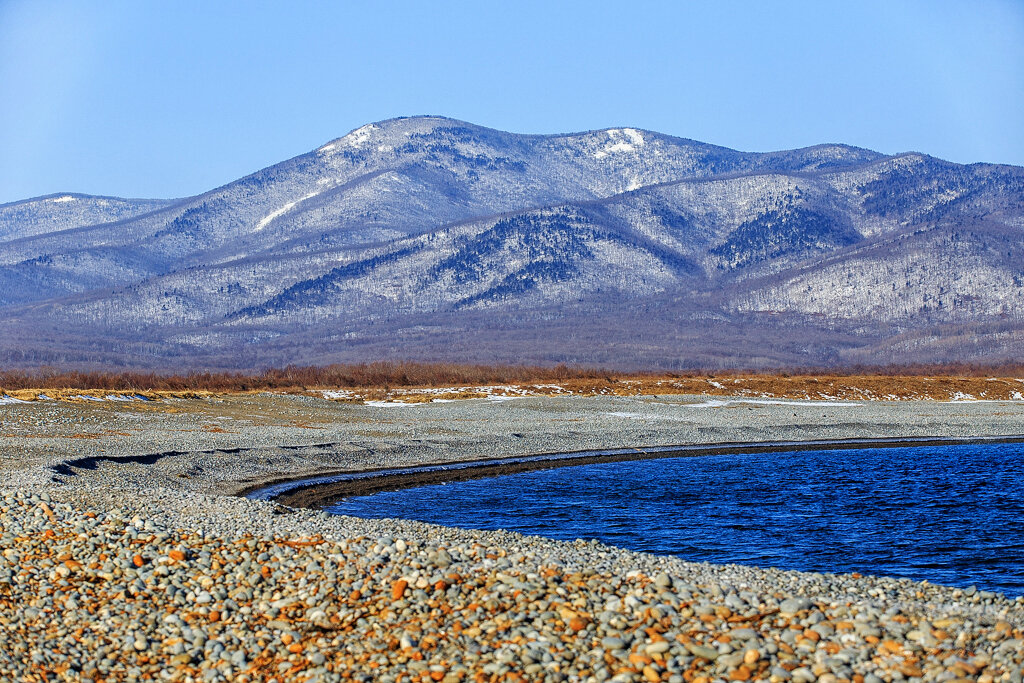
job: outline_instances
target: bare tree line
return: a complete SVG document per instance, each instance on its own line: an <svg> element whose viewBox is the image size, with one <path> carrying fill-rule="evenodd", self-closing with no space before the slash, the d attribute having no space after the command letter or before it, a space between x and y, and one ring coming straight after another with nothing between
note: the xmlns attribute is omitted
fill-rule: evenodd
<svg viewBox="0 0 1024 683"><path fill-rule="evenodd" d="M616 372L603 369L561 365L551 366L479 365L393 361L371 363L294 366L271 368L256 372L191 372L184 374L149 372L80 371L51 369L0 371L0 392L24 389L69 389L123 391L216 391L304 390L308 389L454 386L594 380L613 382L634 378L648 379L652 378L777 377L1024 377L1024 363L985 364L977 363L879 365L857 365L841 368L796 367L779 370L707 370L693 369L676 372Z"/></svg>

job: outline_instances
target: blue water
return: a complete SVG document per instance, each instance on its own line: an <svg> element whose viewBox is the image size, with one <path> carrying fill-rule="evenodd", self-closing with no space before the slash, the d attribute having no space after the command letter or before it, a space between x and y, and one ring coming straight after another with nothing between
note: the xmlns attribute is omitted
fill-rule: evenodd
<svg viewBox="0 0 1024 683"><path fill-rule="evenodd" d="M661 459L577 466L414 488L347 499L330 508L332 512L369 518L400 517L453 526L482 529L507 529L559 539L593 538L622 547L702 561L824 572L856 572L898 576L963 587L973 585L1013 596L1024 595L1024 444L980 445L741 454Z"/></svg>

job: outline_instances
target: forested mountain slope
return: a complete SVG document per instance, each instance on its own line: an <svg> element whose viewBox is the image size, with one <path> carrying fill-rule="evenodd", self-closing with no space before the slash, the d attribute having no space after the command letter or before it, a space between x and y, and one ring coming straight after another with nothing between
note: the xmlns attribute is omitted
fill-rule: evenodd
<svg viewBox="0 0 1024 683"><path fill-rule="evenodd" d="M629 127L555 136L515 135L434 116L372 123L312 151L196 197L168 202L59 195L0 206L0 361L11 364L253 367L272 364L362 360L389 357L496 362L580 362L626 367L761 366L1019 359L1024 348L1024 168L986 164L958 165L915 153L890 156L838 144L772 153L745 153Z"/></svg>

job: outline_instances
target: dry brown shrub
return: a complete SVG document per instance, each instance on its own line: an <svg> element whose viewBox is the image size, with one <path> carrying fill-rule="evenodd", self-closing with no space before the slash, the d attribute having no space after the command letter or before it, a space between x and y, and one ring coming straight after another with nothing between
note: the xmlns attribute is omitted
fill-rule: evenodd
<svg viewBox="0 0 1024 683"><path fill-rule="evenodd" d="M163 374L152 372L0 371L0 393L35 401L41 393L64 400L84 395L100 397L119 393L140 394L152 398L208 396L213 393L260 391L300 392L321 389L358 389L352 400L381 399L401 396L402 400L432 400L436 398L473 398L482 396L472 388L489 385L515 385L537 394L558 394L562 391L543 384L556 385L571 393L629 395L656 393L771 396L795 398L931 398L944 401L963 393L980 398L1013 398L1023 385L1013 377L1024 377L1024 364L983 365L970 364L832 369L793 369L772 372L728 371L716 370L713 374L694 370L666 373L614 373L607 370L569 367L510 366L384 361L364 364L272 368L258 373L195 372L186 374ZM402 393L412 387L453 389L443 395Z"/></svg>
<svg viewBox="0 0 1024 683"><path fill-rule="evenodd" d="M185 374L169 374L130 372L95 372L44 370L34 371L0 371L0 393L27 389L52 390L65 389L125 392L166 391L180 392L185 391L235 392L269 390L304 390L318 388L334 388L431 386L435 387L511 383L534 381L559 381L574 378L606 376L607 371L577 368L560 365L552 367L471 365L448 363L381 362L362 364L317 366L291 366L268 369L258 373L196 372Z"/></svg>

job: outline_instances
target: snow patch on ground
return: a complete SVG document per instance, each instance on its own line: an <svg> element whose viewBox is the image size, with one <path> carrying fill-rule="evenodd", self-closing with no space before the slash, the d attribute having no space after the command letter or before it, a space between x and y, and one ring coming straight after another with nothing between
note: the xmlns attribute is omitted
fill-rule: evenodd
<svg viewBox="0 0 1024 683"><path fill-rule="evenodd" d="M740 398L736 399L709 399L700 403L679 403L674 405L685 408L710 408L727 407L731 405L741 404L764 405L784 405L796 407L861 407L863 403L851 402L829 401L793 400L771 399L749 399Z"/></svg>
<svg viewBox="0 0 1024 683"><path fill-rule="evenodd" d="M700 403L664 403L658 402L659 405L667 405L683 408L718 408L738 404L783 405L795 407L859 407L864 404L851 402L782 400L762 399L710 399ZM677 415L668 415L652 413L628 412L608 412L604 415L628 419L651 420L684 421L687 419Z"/></svg>
<svg viewBox="0 0 1024 683"><path fill-rule="evenodd" d="M329 399L349 399L355 396L355 392L344 390L323 390L321 393L324 398Z"/></svg>
<svg viewBox="0 0 1024 683"><path fill-rule="evenodd" d="M59 197L53 198L49 201L56 203L63 203L77 200L75 197L69 195L65 195Z"/></svg>
<svg viewBox="0 0 1024 683"><path fill-rule="evenodd" d="M23 404L29 402L9 396L5 394L0 396L0 405L6 405Z"/></svg>
<svg viewBox="0 0 1024 683"><path fill-rule="evenodd" d="M572 393L566 389L562 386L557 384L536 384L534 385L530 385L534 388L539 389L549 389L553 390L558 393Z"/></svg>
<svg viewBox="0 0 1024 683"><path fill-rule="evenodd" d="M571 395L571 393L556 385L534 385L530 387L520 387L508 385L469 387L464 386L415 388L397 390L384 400L365 400L364 405L380 407L395 407L403 405L422 405L429 402L442 403L463 400L481 400L500 402L536 395L534 389L541 387L557 389L556 395ZM329 400L361 400L363 396L358 389L340 389L338 390L319 390L314 392ZM446 398L454 393L464 395L457 398ZM422 397L430 397L430 401L417 400ZM482 396L464 396L472 393L484 395Z"/></svg>

